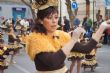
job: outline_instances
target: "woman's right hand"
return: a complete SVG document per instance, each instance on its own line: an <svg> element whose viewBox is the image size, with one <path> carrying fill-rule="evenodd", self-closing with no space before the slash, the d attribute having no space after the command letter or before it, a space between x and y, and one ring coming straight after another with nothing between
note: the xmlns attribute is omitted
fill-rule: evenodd
<svg viewBox="0 0 110 73"><path fill-rule="evenodd" d="M105 29L110 28L110 20L106 21L105 21L101 23L100 27L103 27Z"/></svg>

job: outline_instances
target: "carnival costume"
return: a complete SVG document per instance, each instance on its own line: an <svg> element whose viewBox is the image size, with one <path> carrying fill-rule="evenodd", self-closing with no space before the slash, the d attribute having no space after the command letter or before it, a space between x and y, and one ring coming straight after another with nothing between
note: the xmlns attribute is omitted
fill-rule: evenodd
<svg viewBox="0 0 110 73"><path fill-rule="evenodd" d="M47 32L47 34L33 31L34 32L30 33L26 40L26 51L29 56L34 62L36 67L37 73L64 73L68 70L67 69L65 66L64 60L66 59L66 55L64 53L61 48L65 46L70 40L71 38L69 34L65 32L58 30L57 30L53 32L53 35L49 35ZM37 2L33 3L32 8L35 9L42 10L48 8L48 7L52 7L58 5L58 0L34 0ZM85 50L80 48L85 47L85 45L84 46L82 45L78 42L76 43L71 51L74 52L72 51L80 52L84 53L89 52L93 49L91 48L94 47L97 43L94 39L90 39L92 40L86 45L87 48L86 49L88 50L84 51ZM87 49L88 48L89 46L89 49ZM90 44L91 43L93 44Z"/></svg>
<svg viewBox="0 0 110 73"><path fill-rule="evenodd" d="M8 65L5 61L10 54L9 52L11 51L8 51L8 49L6 45L4 44L4 40L2 38L3 34L0 32L0 70L2 70L3 72L3 70L8 68Z"/></svg>
<svg viewBox="0 0 110 73"><path fill-rule="evenodd" d="M62 51L61 52L61 48L70 40L70 38L69 34L66 33L62 31L58 31L58 29L54 34L54 35L52 38L51 36L39 33L35 34L37 33L35 32L32 33L28 36L26 44L26 48L27 52L31 59L35 62L36 68L38 71L51 71L58 70L64 68L63 72L60 73L65 73L67 69L65 67L64 60L66 57ZM79 49L82 48L78 46L79 44L77 43L74 48L74 49L73 50L76 49L75 51L82 51L80 50L78 50L78 48ZM96 42L92 40L90 41L95 43L92 43L92 45L97 43ZM50 59L47 58L50 57ZM47 56L46 58L44 57ZM84 52L83 50L82 52ZM53 52L53 56L52 54ZM42 63L41 61L42 59ZM53 62L50 62L51 61Z"/></svg>
<svg viewBox="0 0 110 73"><path fill-rule="evenodd" d="M91 71L95 71L94 70L98 65L97 61L96 60L96 54L97 48L101 48L102 44L98 43L100 44L96 44L98 45L90 52L92 53L86 54L85 53L85 57L83 61L82 62L82 67L84 68L84 72L86 68L91 68Z"/></svg>
<svg viewBox="0 0 110 73"><path fill-rule="evenodd" d="M68 55L68 60L71 61L72 61L79 60L77 61L84 59L84 54L83 53L75 52L71 52L69 56ZM83 40L82 40L79 42L83 44Z"/></svg>

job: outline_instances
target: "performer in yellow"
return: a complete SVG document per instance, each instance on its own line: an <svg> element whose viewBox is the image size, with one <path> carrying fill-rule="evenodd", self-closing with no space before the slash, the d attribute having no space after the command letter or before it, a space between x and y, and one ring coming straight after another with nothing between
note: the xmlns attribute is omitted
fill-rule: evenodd
<svg viewBox="0 0 110 73"><path fill-rule="evenodd" d="M70 53L70 52L77 51L75 52L87 53L91 52L91 50L95 47L101 36L103 32L106 28L110 27L110 25L106 22L102 23L100 27L96 33L87 44L83 45L78 42L79 37L82 32L83 29L80 27L76 28L76 31L78 32L73 32L73 35L71 39L70 36L68 33L58 30L57 31L58 25L58 11L56 5L58 4L58 0L35 0L34 8L37 9L37 19L35 21L35 27L33 28L33 32L29 34L29 35L26 41L26 49L27 53L29 56L34 62L36 67L37 73L65 73L67 71L67 67L66 67L64 62L66 58Z"/></svg>
<svg viewBox="0 0 110 73"><path fill-rule="evenodd" d="M4 73L4 70L8 68L8 63L7 65L6 61L7 56L8 58L9 52L7 48L4 43L4 40L2 38L3 35L0 31L0 73Z"/></svg>
<svg viewBox="0 0 110 73"><path fill-rule="evenodd" d="M70 70L69 69L70 73L72 73L73 70L75 66L76 63L77 65L77 73L80 73L81 64L81 60L84 58L84 54L83 53L75 52L71 52L68 58L69 61L71 61ZM84 44L84 40L85 42L83 35L84 37L84 31L80 36L78 41L83 44Z"/></svg>
<svg viewBox="0 0 110 73"><path fill-rule="evenodd" d="M17 39L12 26L9 26L8 31L7 35L8 33L8 44L7 48L11 51L11 58L10 63L16 63L14 60L14 58L18 51L19 47L18 42L17 44L18 39Z"/></svg>
<svg viewBox="0 0 110 73"><path fill-rule="evenodd" d="M96 52L97 48L101 47L98 45L97 44L96 48L94 48L91 52L91 53L85 55L85 57L83 61L82 62L82 67L84 68L84 72L86 68L91 68L91 71L94 72L94 70L97 66L98 64L96 60Z"/></svg>
<svg viewBox="0 0 110 73"><path fill-rule="evenodd" d="M82 62L82 67L84 68L84 72L86 68L90 68L93 73L94 71L94 70L98 65L96 58L96 56L97 48L101 48L102 44L100 43L99 43L95 46L97 47L93 47L95 48L90 52L91 53L85 54L84 59ZM93 34L94 36L94 33Z"/></svg>

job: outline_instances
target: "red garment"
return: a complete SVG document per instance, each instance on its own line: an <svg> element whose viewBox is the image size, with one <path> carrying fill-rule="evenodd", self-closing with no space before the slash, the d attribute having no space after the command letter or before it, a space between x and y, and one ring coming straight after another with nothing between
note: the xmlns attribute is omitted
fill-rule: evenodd
<svg viewBox="0 0 110 73"><path fill-rule="evenodd" d="M107 32L110 37L110 27L107 31Z"/></svg>

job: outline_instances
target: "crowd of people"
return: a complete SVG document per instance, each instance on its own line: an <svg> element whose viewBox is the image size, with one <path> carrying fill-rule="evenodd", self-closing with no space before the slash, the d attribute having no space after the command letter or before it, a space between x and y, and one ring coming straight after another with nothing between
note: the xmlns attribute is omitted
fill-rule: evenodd
<svg viewBox="0 0 110 73"><path fill-rule="evenodd" d="M97 61L96 60L96 51L97 53L96 49L98 48L102 48L100 47L104 44L108 44L109 46L110 40L110 28L109 28L105 30L104 30L103 34L98 45L95 47L94 46L95 50L94 49L91 53L87 54L83 54L78 52L72 52L69 56L68 60L71 61L70 70L69 69L70 73L72 73L72 71L74 68L75 64L77 64L77 73L80 73L80 67L83 67L85 72L86 67L87 68L91 68L91 71L95 71L94 70L98 65ZM93 22L91 18L87 15L84 18L82 22L82 24L79 18L76 16L78 15L74 16L74 18L73 23L72 23L74 27L72 28L75 29L80 26L85 29L85 32L83 32L83 35L81 39L79 40L82 42L84 42L81 44L84 44L85 41L87 44L87 40L88 42L90 38L91 39L93 35L99 28L102 23L103 22L109 20L107 15L103 16L102 17L101 12L99 9L96 15L96 21ZM62 17L64 18L64 22L62 28L63 26L63 31L67 32L67 33L71 32L70 26L70 22L69 19L66 18L66 16Z"/></svg>
<svg viewBox="0 0 110 73"><path fill-rule="evenodd" d="M98 29L102 22L107 21L109 19L107 15L103 16L102 17L101 12L99 9L96 15L96 19L93 23L93 20L87 15L85 16L81 24L81 20L76 16L78 15L74 16L73 24L72 22L73 28L74 29L78 27L78 26L82 26L85 30L86 31L84 35L85 38L91 38L93 32L94 32ZM109 44L110 40L110 28L109 28L105 30L102 37L102 44ZM64 23L61 23L63 28L63 31L67 32L71 31L71 29L70 24L71 24L69 20L69 19L66 18L66 16L62 17L65 19L63 19Z"/></svg>
<svg viewBox="0 0 110 73"><path fill-rule="evenodd" d="M30 26L32 22L32 20L22 19L16 18L16 20L15 22L12 18L6 19L3 17L1 17L0 26L0 73L4 73L4 70L7 69L10 64L17 63L14 61L15 55L20 53L20 48L21 50L24 46L25 48L25 39L28 34L30 31L31 26ZM4 36L8 36L7 38L5 37L4 39ZM8 39L8 41L4 40L7 39Z"/></svg>

